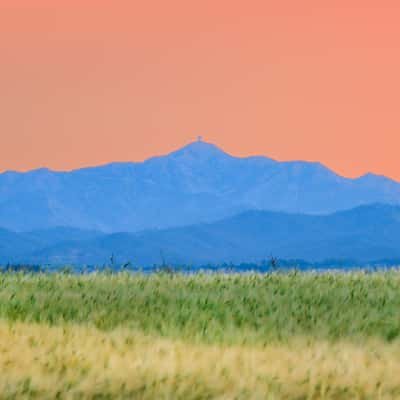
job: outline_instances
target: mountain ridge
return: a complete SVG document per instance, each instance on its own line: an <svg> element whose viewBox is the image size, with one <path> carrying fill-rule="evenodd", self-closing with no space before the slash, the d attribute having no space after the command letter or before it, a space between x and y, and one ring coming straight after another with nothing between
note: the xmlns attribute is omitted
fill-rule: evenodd
<svg viewBox="0 0 400 400"><path fill-rule="evenodd" d="M11 262L22 262L40 264L90 264L105 265L113 253L119 262L124 263L129 261L138 266L147 266L160 263L160 252L163 253L168 263L201 265L226 263L259 262L272 254L277 257L285 259L301 259L313 262L318 262L328 259L348 259L357 260L361 263L379 259L400 259L400 207L381 204L374 204L326 215L308 215L257 210L251 210L214 222L160 230L156 229L133 233L125 232L106 234L98 232L75 230L60 227L61 233L44 235L48 243L40 242L34 233L10 233L11 242L5 238L6 232L0 230L0 237L3 243L14 243L10 248L0 246L0 261L4 263Z"/></svg>
<svg viewBox="0 0 400 400"><path fill-rule="evenodd" d="M234 157L216 146L205 142L194 142L166 155L156 156L141 162L115 163L61 172L42 168L28 172L7 172L0 174L0 225L10 230L23 231L66 226L110 232L163 228L216 221L249 209L255 209L314 214L326 214L370 203L400 204L400 184L386 177L370 174L354 179L342 177L318 162L293 161L277 161L264 156Z"/></svg>

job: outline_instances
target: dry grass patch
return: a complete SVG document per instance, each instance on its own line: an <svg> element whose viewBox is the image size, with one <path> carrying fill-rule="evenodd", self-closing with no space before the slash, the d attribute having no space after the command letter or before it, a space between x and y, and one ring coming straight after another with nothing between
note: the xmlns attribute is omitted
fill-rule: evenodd
<svg viewBox="0 0 400 400"><path fill-rule="evenodd" d="M275 342L265 346L225 346L188 343L148 336L123 328L105 332L92 327L69 324L58 326L2 321L0 325L0 398L36 399L186 399L387 399L400 398L400 345L397 341L386 343L374 339L359 346L349 342L333 343L295 338L286 343Z"/></svg>

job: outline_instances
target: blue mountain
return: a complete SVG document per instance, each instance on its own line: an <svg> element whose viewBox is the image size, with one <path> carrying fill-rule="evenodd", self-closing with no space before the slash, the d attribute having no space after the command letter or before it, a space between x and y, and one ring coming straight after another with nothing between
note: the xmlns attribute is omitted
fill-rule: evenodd
<svg viewBox="0 0 400 400"><path fill-rule="evenodd" d="M326 215L307 215L265 211L248 211L216 222L168 229L143 231L135 233L118 233L106 234L68 230L55 235L52 239L42 233L29 232L29 234L9 232L7 237L6 231L0 232L0 240L13 245L3 249L0 245L0 263L15 262L63 264L93 264L102 265L108 262L112 253L120 264L131 261L133 265L147 266L161 263L161 252L169 264L190 264L199 265L224 263L257 262L269 258L270 254L283 259L302 259L313 262L329 259L351 259L362 264L379 259L400 259L400 207L379 204L375 204Z"/></svg>
<svg viewBox="0 0 400 400"><path fill-rule="evenodd" d="M0 228L0 263L6 263L18 259L18 260L22 259L25 255L33 253L39 249L51 247L62 243L66 244L73 241L82 241L94 239L102 236L102 232L92 231L88 231L75 228L65 227L55 227L57 228L52 228L26 232L15 232Z"/></svg>
<svg viewBox="0 0 400 400"><path fill-rule="evenodd" d="M231 156L212 144L204 142L194 142L168 155L151 158L141 163L118 163L66 172L59 172L43 169L23 173L10 171L0 174L0 226L13 231L25 231L66 226L89 230L109 232L128 231L133 232L148 229L158 229L216 221L250 209L312 214L324 214L372 203L400 204L400 184L383 176L368 174L356 179L341 177L321 164L301 161L280 162L264 157L252 157L240 158Z"/></svg>

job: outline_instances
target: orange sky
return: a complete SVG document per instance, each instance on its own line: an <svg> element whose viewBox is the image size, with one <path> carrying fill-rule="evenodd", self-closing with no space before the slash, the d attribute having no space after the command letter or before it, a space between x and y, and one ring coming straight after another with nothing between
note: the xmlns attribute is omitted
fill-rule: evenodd
<svg viewBox="0 0 400 400"><path fill-rule="evenodd" d="M235 155L264 154L280 160L294 159L319 160L343 175L356 176L370 170L400 180L400 1L311 0L247 1L219 0L187 1L18 0L0 0L0 170L11 169L23 170L44 166L56 169L68 169L114 161L142 160L154 154L166 153L192 140L199 134Z"/></svg>

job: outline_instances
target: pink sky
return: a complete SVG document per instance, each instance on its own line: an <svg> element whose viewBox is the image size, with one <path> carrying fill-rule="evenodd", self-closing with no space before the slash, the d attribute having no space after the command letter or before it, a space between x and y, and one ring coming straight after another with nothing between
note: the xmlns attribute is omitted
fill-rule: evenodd
<svg viewBox="0 0 400 400"><path fill-rule="evenodd" d="M235 155L263 154L280 160L293 159L318 160L345 176L355 176L371 171L400 180L400 3L396 1L249 1L124 1L2 0L0 7L0 170L12 169L23 170L44 166L56 169L67 169L116 161L135 161L173 150L201 135Z"/></svg>

